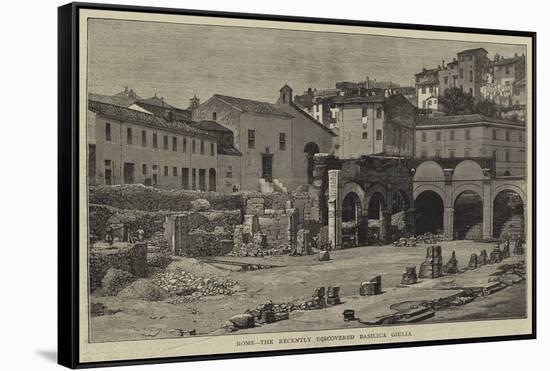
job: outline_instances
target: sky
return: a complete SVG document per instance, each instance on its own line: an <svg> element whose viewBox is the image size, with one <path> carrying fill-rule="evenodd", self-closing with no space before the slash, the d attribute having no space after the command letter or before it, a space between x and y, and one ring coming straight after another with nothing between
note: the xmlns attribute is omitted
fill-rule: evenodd
<svg viewBox="0 0 550 371"><path fill-rule="evenodd" d="M370 79L391 81L404 86L414 86L414 74L425 68L435 68L444 61L450 62L459 50L482 47L488 51L490 59L497 53L505 57L525 53L524 47L517 45L432 40L376 36L234 27L208 26L112 20L93 19L89 21L88 44L88 92L111 95L123 90L126 85L144 98L157 94L173 105L184 108L188 106L190 98L195 95L204 102L215 93L270 102L276 102L281 87L286 84L292 87L295 94L300 94L309 87L320 89L333 88L337 81L364 81L368 75Z"/></svg>

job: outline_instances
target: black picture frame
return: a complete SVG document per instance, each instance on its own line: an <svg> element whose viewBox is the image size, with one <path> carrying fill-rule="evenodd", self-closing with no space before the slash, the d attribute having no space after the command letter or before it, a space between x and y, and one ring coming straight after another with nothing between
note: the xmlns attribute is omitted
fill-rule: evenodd
<svg viewBox="0 0 550 371"><path fill-rule="evenodd" d="M531 64L533 73L531 96L533 97L531 114L533 138L536 138L536 32L517 31L394 23L258 14L211 11L87 3L71 3L58 8L58 273L58 363L69 368L80 368L162 363L287 355L389 348L394 348L535 339L536 335L536 184L536 139L532 143L533 154L531 171L532 181L532 209L529 214L532 219L532 264L529 268L533 275L532 294L532 326L533 330L531 334L490 337L421 341L388 344L343 346L307 349L288 350L177 357L82 363L79 359L79 313L78 306L79 290L78 286L79 274L78 258L79 224L79 167L78 163L79 153L78 143L79 131L79 91L78 87L79 77L79 31L78 16L81 9L90 9L112 11L123 11L247 19L338 25L380 27L391 29L403 29L465 33L478 33L494 35L517 36L531 38L533 47Z"/></svg>

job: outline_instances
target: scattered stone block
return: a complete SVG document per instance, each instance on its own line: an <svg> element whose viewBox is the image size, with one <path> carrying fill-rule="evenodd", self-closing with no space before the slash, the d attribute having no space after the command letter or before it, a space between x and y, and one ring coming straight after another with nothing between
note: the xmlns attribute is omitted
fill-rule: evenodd
<svg viewBox="0 0 550 371"><path fill-rule="evenodd" d="M345 309L343 313L344 321L347 322L351 321L356 320L355 315L355 311L351 309Z"/></svg>
<svg viewBox="0 0 550 371"><path fill-rule="evenodd" d="M478 258L477 254L473 253L470 258L469 263L468 265L469 269L476 269L478 266Z"/></svg>
<svg viewBox="0 0 550 371"><path fill-rule="evenodd" d="M504 259L506 259L510 257L510 241L508 240L506 240L503 246L503 248L501 252L501 260Z"/></svg>
<svg viewBox="0 0 550 371"><path fill-rule="evenodd" d="M418 282L418 278L416 270L416 266L408 266L410 267L406 267L406 272L403 274L401 284L406 285L416 284Z"/></svg>
<svg viewBox="0 0 550 371"><path fill-rule="evenodd" d="M319 261L329 261L330 259L330 255L328 251L320 251L318 257Z"/></svg>
<svg viewBox="0 0 550 371"><path fill-rule="evenodd" d="M524 250L522 240L521 238L518 238L515 243L514 249L513 250L513 254L516 255L522 255L524 254Z"/></svg>
<svg viewBox="0 0 550 371"><path fill-rule="evenodd" d="M170 296L169 292L157 285L153 283L146 279L138 279L118 293L118 296L126 298L137 299L148 301L160 301L165 299Z"/></svg>
<svg viewBox="0 0 550 371"><path fill-rule="evenodd" d="M419 278L436 278L442 276L442 265L441 246L439 245L428 247L426 256L425 261L421 264L419 274Z"/></svg>
<svg viewBox="0 0 550 371"><path fill-rule="evenodd" d="M205 199L199 199L191 201L191 209L194 211L206 211L210 209L211 207L211 205L209 201Z"/></svg>
<svg viewBox="0 0 550 371"><path fill-rule="evenodd" d="M482 250L479 255L478 258L478 266L482 266L488 264L488 255L486 251L487 250Z"/></svg>
<svg viewBox="0 0 550 371"><path fill-rule="evenodd" d="M309 254L311 253L311 246L310 231L306 229L299 229L297 235L297 243L296 252L298 255Z"/></svg>
<svg viewBox="0 0 550 371"><path fill-rule="evenodd" d="M489 260L489 264L493 264L501 262L502 258L502 252L500 249L500 247L498 243L490 254Z"/></svg>
<svg viewBox="0 0 550 371"><path fill-rule="evenodd" d="M458 262L456 258L455 251L453 251L451 257L447 263L443 267L443 273L448 274L457 274L458 272Z"/></svg>
<svg viewBox="0 0 550 371"><path fill-rule="evenodd" d="M366 296L377 295L382 293L381 278L380 274L372 279L361 283L360 291L360 295L362 296Z"/></svg>
<svg viewBox="0 0 550 371"><path fill-rule="evenodd" d="M251 328L255 326L255 318L252 314L246 313L245 314L241 314L233 316L228 320L237 328L243 329L250 328Z"/></svg>
<svg viewBox="0 0 550 371"><path fill-rule="evenodd" d="M247 233L251 236L253 236L259 232L260 232L260 228L258 216L256 215L252 215L248 214L244 216L243 231L243 233Z"/></svg>
<svg viewBox="0 0 550 371"><path fill-rule="evenodd" d="M338 286L329 286L327 290L327 298L326 300L327 304L332 305L337 305L341 303L340 296L339 298L339 293L340 287Z"/></svg>

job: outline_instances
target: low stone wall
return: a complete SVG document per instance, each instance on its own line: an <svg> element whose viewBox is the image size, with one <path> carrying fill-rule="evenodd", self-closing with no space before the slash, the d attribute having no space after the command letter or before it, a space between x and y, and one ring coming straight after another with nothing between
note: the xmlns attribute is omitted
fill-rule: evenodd
<svg viewBox="0 0 550 371"><path fill-rule="evenodd" d="M256 215L260 217L279 213L291 208L297 209L298 213L298 219L299 223L310 221L319 221L320 214L318 197L307 192L272 193L268 194L257 192L243 192L244 214Z"/></svg>
<svg viewBox="0 0 550 371"><path fill-rule="evenodd" d="M90 286L92 291L101 286L101 281L109 269L114 268L126 271L137 277L145 277L147 270L147 248L146 244L130 244L122 243L109 246L104 243L99 243L92 247L89 252L89 272Z"/></svg>
<svg viewBox="0 0 550 371"><path fill-rule="evenodd" d="M136 184L134 185L100 186L90 187L89 192L89 202L92 204L99 204L106 205L122 209L129 209L147 211L186 211L191 210L191 202L198 199L206 199L210 204L212 210L240 210L244 209L244 204L243 197L240 193L226 194L218 192L207 192L184 190L165 190Z"/></svg>

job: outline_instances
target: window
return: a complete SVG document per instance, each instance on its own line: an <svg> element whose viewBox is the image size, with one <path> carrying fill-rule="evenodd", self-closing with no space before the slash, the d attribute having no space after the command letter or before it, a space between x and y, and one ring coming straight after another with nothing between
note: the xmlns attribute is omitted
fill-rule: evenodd
<svg viewBox="0 0 550 371"><path fill-rule="evenodd" d="M173 151L177 151L177 139L176 137L172 137L172 149Z"/></svg>
<svg viewBox="0 0 550 371"><path fill-rule="evenodd" d="M196 152L196 142L194 138L192 141L192 153L195 154Z"/></svg>
<svg viewBox="0 0 550 371"><path fill-rule="evenodd" d="M470 158L470 151L467 149L465 149L464 153L464 157L468 158L469 156Z"/></svg>
<svg viewBox="0 0 550 371"><path fill-rule="evenodd" d="M145 147L147 146L147 138L146 131L144 130L142 130L142 134L141 138L142 146Z"/></svg>
<svg viewBox="0 0 550 371"><path fill-rule="evenodd" d="M462 79L464 78L464 71L461 67L459 70L459 78Z"/></svg>
<svg viewBox="0 0 550 371"><path fill-rule="evenodd" d="M194 190L196 190L196 170L194 167L192 170L192 179L191 188Z"/></svg>
<svg viewBox="0 0 550 371"><path fill-rule="evenodd" d="M473 82L473 72L471 69L469 72L469 82Z"/></svg>
<svg viewBox="0 0 550 371"><path fill-rule="evenodd" d="M454 139L455 141L455 134L454 130L450 130L449 135L449 140L453 141Z"/></svg>
<svg viewBox="0 0 550 371"><path fill-rule="evenodd" d="M142 173L143 175L147 175L147 166L148 165L144 164L142 166Z"/></svg>
<svg viewBox="0 0 550 371"><path fill-rule="evenodd" d="M217 114L218 113L214 112L212 114L212 120L215 121L217 120Z"/></svg>
<svg viewBox="0 0 550 371"><path fill-rule="evenodd" d="M164 150L168 150L168 136L166 135L164 135L163 140L163 148Z"/></svg>
<svg viewBox="0 0 550 371"><path fill-rule="evenodd" d="M132 129L133 128L127 128L127 143L128 145L132 145L133 144Z"/></svg>
<svg viewBox="0 0 550 371"><path fill-rule="evenodd" d="M376 118L382 118L382 108L380 107L379 106L376 110Z"/></svg>
<svg viewBox="0 0 550 371"><path fill-rule="evenodd" d="M186 190L189 189L189 168L182 168L182 188Z"/></svg>
<svg viewBox="0 0 550 371"><path fill-rule="evenodd" d="M215 145L212 141L212 143L210 143L210 154L211 156L215 156Z"/></svg>
<svg viewBox="0 0 550 371"><path fill-rule="evenodd" d="M524 141L523 135L524 134L520 132L519 134L518 132L519 141L522 142Z"/></svg>
<svg viewBox="0 0 550 371"><path fill-rule="evenodd" d="M199 190L204 191L206 191L206 170L204 169L199 169Z"/></svg>
<svg viewBox="0 0 550 371"><path fill-rule="evenodd" d="M509 66L506 66L505 71L506 74L508 75L510 73L510 69Z"/></svg>
<svg viewBox="0 0 550 371"><path fill-rule="evenodd" d="M425 94L426 92L426 88L424 85L422 88L422 94Z"/></svg>
<svg viewBox="0 0 550 371"><path fill-rule="evenodd" d="M505 160L506 162L510 162L511 160L511 154L509 150L506 150L505 153Z"/></svg>
<svg viewBox="0 0 550 371"><path fill-rule="evenodd" d="M362 131L362 139L368 139L368 132L364 131L363 133Z"/></svg>
<svg viewBox="0 0 550 371"><path fill-rule="evenodd" d="M229 165L227 170L226 173L226 178L232 178L233 176L232 167L233 166Z"/></svg>
<svg viewBox="0 0 550 371"><path fill-rule="evenodd" d="M436 150L435 153L435 158L441 158L441 150Z"/></svg>
<svg viewBox="0 0 550 371"><path fill-rule="evenodd" d="M279 149L283 151L286 150L286 134L284 133L280 133L279 136Z"/></svg>
<svg viewBox="0 0 550 371"><path fill-rule="evenodd" d="M433 88L431 85L429 88L429 93L433 93Z"/></svg>
<svg viewBox="0 0 550 371"><path fill-rule="evenodd" d="M111 124L107 122L105 125L105 140L110 142L111 140Z"/></svg>
<svg viewBox="0 0 550 371"><path fill-rule="evenodd" d="M158 148L158 138L157 133L153 133L153 148Z"/></svg>
<svg viewBox="0 0 550 371"><path fill-rule="evenodd" d="M204 146L204 141L201 141L200 144L200 154L203 155L204 155L205 151Z"/></svg>
<svg viewBox="0 0 550 371"><path fill-rule="evenodd" d="M169 171L168 166L164 166L164 176L168 176L169 175Z"/></svg>
<svg viewBox="0 0 550 371"><path fill-rule="evenodd" d="M448 83L448 76L445 76L444 79L444 84L447 85Z"/></svg>
<svg viewBox="0 0 550 371"><path fill-rule="evenodd" d="M183 138L183 151L184 153L187 152L187 139L185 138Z"/></svg>
<svg viewBox="0 0 550 371"><path fill-rule="evenodd" d="M172 175L175 176L179 175L178 174L177 169L178 169L177 167L173 167L172 171Z"/></svg>
<svg viewBox="0 0 550 371"><path fill-rule="evenodd" d="M376 140L382 140L382 130L378 129L376 131Z"/></svg>
<svg viewBox="0 0 550 371"><path fill-rule="evenodd" d="M497 130L495 129L493 129L492 134L492 138L493 140L497 140L498 138L497 134Z"/></svg>
<svg viewBox="0 0 550 371"><path fill-rule="evenodd" d="M105 185L111 185L113 184L112 179L112 175L111 160L105 160L104 167L105 167L104 171L105 177Z"/></svg>
<svg viewBox="0 0 550 371"><path fill-rule="evenodd" d="M248 148L255 148L255 131L253 130L248 130Z"/></svg>
<svg viewBox="0 0 550 371"><path fill-rule="evenodd" d="M493 158L496 160L498 160L498 152L497 150L493 150Z"/></svg>
<svg viewBox="0 0 550 371"><path fill-rule="evenodd" d="M362 107L362 117L364 118L368 117L368 107Z"/></svg>
<svg viewBox="0 0 550 371"><path fill-rule="evenodd" d="M436 133L436 141L441 141L441 132L439 131L437 132Z"/></svg>
<svg viewBox="0 0 550 371"><path fill-rule="evenodd" d="M505 133L505 139L506 141L510 141L510 133L511 132L507 131Z"/></svg>
<svg viewBox="0 0 550 371"><path fill-rule="evenodd" d="M465 138L466 140L470 140L471 139L470 134L470 129L465 129Z"/></svg>
<svg viewBox="0 0 550 371"><path fill-rule="evenodd" d="M472 61L473 56L471 54L469 57L468 55L468 60L471 61Z"/></svg>
<svg viewBox="0 0 550 371"><path fill-rule="evenodd" d="M451 149L450 151L449 149L449 156L450 158L454 158L455 156L455 150Z"/></svg>
<svg viewBox="0 0 550 371"><path fill-rule="evenodd" d="M426 142L427 138L426 132L422 132L421 135L422 142Z"/></svg>

